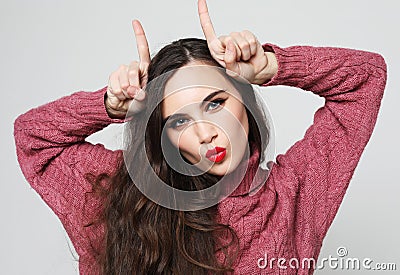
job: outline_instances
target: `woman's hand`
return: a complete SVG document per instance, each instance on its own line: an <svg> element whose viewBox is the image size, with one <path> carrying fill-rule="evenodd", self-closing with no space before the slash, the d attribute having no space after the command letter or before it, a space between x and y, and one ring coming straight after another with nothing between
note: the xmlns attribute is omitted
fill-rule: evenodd
<svg viewBox="0 0 400 275"><path fill-rule="evenodd" d="M147 40L143 29L139 21L135 20L131 22L135 33L140 62L134 61L128 65L122 65L110 75L108 85L105 101L105 107L110 118L125 118L129 109L129 115L139 112L145 107L145 100L146 96L144 91L141 89L147 84L147 71L150 61L150 55Z"/></svg>
<svg viewBox="0 0 400 275"><path fill-rule="evenodd" d="M206 0L198 0L198 11L202 28L212 56L221 65L226 68L228 74L233 76L237 74L244 78L253 84L262 84L269 80L276 74L278 67L277 61L274 53L270 52L264 52L262 46L253 33L249 31L235 32L232 33L228 36L221 36L217 38L209 15Z"/></svg>

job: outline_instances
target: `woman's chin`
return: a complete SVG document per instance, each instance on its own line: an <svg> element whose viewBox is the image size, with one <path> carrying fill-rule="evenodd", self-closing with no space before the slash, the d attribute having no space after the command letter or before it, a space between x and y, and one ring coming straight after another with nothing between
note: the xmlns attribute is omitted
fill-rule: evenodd
<svg viewBox="0 0 400 275"><path fill-rule="evenodd" d="M237 165L231 164L233 163L225 162L227 163L215 164L206 172L208 173L216 176L220 176L221 177L232 173L235 169Z"/></svg>
<svg viewBox="0 0 400 275"><path fill-rule="evenodd" d="M202 159L195 163L191 161L190 163L205 173L207 173L211 175L222 177L224 176L232 173L238 165L237 160L236 162L231 159L229 155L227 155L223 160L218 162L214 162L208 159Z"/></svg>

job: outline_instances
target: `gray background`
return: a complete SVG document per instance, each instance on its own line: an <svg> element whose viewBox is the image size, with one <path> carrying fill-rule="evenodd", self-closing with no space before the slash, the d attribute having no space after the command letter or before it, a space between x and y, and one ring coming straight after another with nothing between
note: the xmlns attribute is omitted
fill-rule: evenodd
<svg viewBox="0 0 400 275"><path fill-rule="evenodd" d="M131 22L135 18L141 20L147 34L152 53L173 40L184 37L202 37L195 0L143 1L53 1L47 0L25 1L18 0L8 1L2 0L0 9L1 57L1 92L4 96L1 111L1 173L3 177L0 187L1 224L0 229L0 274L77 274L77 264L67 236L57 218L28 185L19 168L16 158L13 136L13 121L20 114L32 108L79 90L94 91L106 85L109 74L121 64L126 64L138 58ZM395 262L400 270L399 203L400 188L398 176L399 154L399 103L400 43L397 29L400 25L398 1L350 1L346 0L326 1L273 1L249 0L237 2L226 0L209 0L210 13L218 35L249 29L263 42L271 42L284 47L294 45L335 46L354 48L378 52L384 56L388 65L388 82L376 128L357 168L344 200L324 242L320 257L336 256L336 248L344 246L349 250L349 257L370 258L377 262ZM263 90L274 120L276 135L277 153L283 153L297 140L301 138L312 121L313 114L324 101L311 93L288 87L270 87ZM101 142L110 148L118 148L122 127L113 125L90 137L90 142ZM325 269L315 274L360 274L364 272ZM364 274L395 274L399 272L370 272Z"/></svg>

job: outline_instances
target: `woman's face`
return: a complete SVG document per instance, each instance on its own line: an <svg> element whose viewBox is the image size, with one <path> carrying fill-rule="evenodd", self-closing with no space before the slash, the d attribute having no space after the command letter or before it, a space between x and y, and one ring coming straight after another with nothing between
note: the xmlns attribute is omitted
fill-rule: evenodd
<svg viewBox="0 0 400 275"><path fill-rule="evenodd" d="M171 142L190 163L211 174L222 176L231 172L236 168L243 158L247 146L249 126L247 114L239 93L229 81L219 73L220 68L207 66L199 62L192 62L176 71L166 84L164 94L164 99L162 103L162 116L165 123L165 130Z"/></svg>

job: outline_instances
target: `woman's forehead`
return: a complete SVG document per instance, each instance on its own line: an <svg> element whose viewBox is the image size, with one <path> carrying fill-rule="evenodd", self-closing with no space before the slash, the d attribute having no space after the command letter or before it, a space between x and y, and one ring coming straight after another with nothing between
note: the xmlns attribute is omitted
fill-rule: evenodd
<svg viewBox="0 0 400 275"><path fill-rule="evenodd" d="M233 86L222 74L224 73L223 69L213 66L205 65L191 64L191 65L183 67L175 71L165 85L163 98L166 99L172 94L182 91L190 92L191 91L198 91L206 89L206 88L216 90L232 90Z"/></svg>
<svg viewBox="0 0 400 275"><path fill-rule="evenodd" d="M163 117L166 117L175 113L180 112L178 113L186 112L195 108L199 108L202 102L206 97L214 92L219 91L223 91L205 87L193 87L191 88L185 88L170 94L165 98L162 103Z"/></svg>
<svg viewBox="0 0 400 275"><path fill-rule="evenodd" d="M162 105L162 116L166 117L180 111L193 108L200 105L204 98L217 91L226 91L225 95L233 96L242 99L239 93L223 74L225 73L224 69L214 66L196 64L183 67L175 71L167 82L165 86Z"/></svg>

